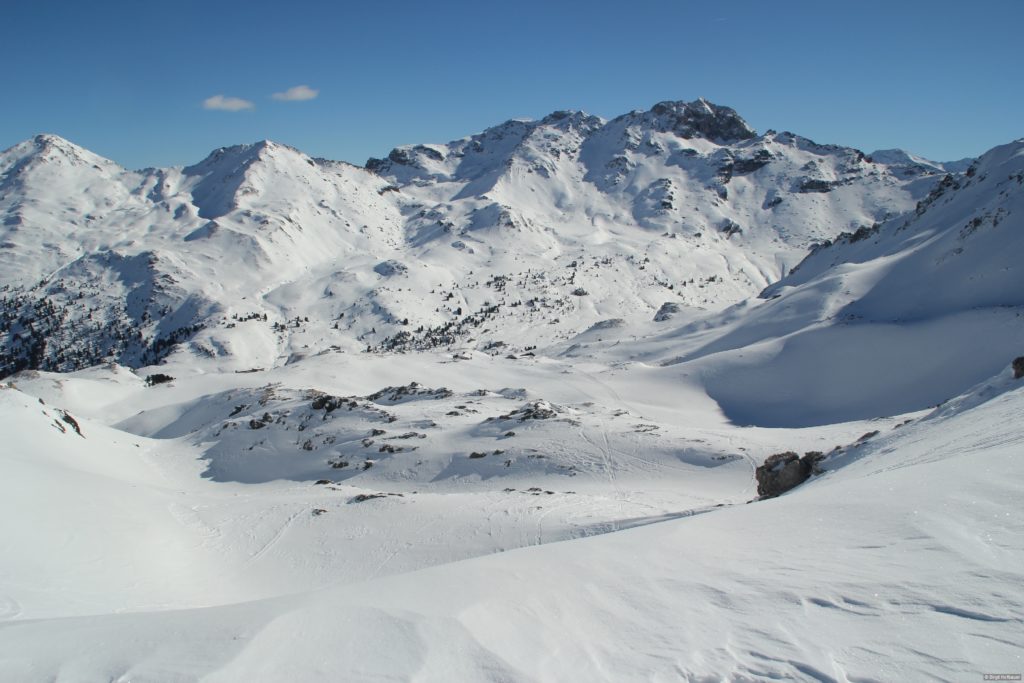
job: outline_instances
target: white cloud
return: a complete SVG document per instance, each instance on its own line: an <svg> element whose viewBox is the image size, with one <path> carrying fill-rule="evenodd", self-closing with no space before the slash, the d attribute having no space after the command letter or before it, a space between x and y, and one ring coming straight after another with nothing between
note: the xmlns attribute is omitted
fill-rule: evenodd
<svg viewBox="0 0 1024 683"><path fill-rule="evenodd" d="M314 99L318 96L319 90L311 88L306 85L298 85L288 89L283 92L279 92L272 95L273 99L280 101L302 101Z"/></svg>
<svg viewBox="0 0 1024 683"><path fill-rule="evenodd" d="M235 111L250 109L254 107L253 102L241 98L233 97L226 97L222 95L215 95L203 101L203 108L210 110Z"/></svg>

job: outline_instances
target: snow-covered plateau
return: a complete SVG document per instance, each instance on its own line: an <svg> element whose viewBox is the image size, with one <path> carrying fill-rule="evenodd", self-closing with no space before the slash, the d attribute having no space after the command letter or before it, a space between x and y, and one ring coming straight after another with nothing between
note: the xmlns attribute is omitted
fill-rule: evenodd
<svg viewBox="0 0 1024 683"><path fill-rule="evenodd" d="M756 134L733 109L699 100L663 103L607 121L575 110L506 123L457 141L400 147L362 167L315 158L271 141L221 149L191 167L130 171L54 135L40 135L0 153L0 681L966 681L1024 669L1024 138L969 160L937 163L897 149L867 153L774 131Z"/></svg>

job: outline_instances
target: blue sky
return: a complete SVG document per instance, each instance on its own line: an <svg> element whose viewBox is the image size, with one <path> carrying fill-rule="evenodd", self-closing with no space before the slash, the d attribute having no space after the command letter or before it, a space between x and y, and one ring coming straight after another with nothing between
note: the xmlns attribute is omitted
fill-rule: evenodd
<svg viewBox="0 0 1024 683"><path fill-rule="evenodd" d="M216 147L268 138L296 146L313 155L360 163L399 144L448 141L515 117L537 118L557 109L582 109L607 118L663 100L704 98L733 107L757 129L790 130L820 142L854 146L866 150L899 146L940 161L974 155L1024 135L1024 59L1019 48L1024 2L1017 0L843 2L636 0L627 3L562 1L349 3L180 0L157 2L12 0L3 6L5 67L0 72L0 149L40 132L54 132L131 168L195 163ZM203 107L215 95L248 101L252 107L231 112ZM318 92L311 99L274 100L273 96L301 84Z"/></svg>

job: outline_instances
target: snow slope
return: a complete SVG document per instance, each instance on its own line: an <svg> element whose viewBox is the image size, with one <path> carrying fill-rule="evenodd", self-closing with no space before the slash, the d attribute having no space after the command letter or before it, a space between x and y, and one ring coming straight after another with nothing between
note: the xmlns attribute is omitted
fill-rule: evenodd
<svg viewBox="0 0 1024 683"><path fill-rule="evenodd" d="M1022 537L1020 449L1024 441L1016 423L1022 400L1021 386L1004 373L953 404L830 459L825 475L779 499L711 510L701 514L586 539L544 545L393 576L261 600L189 610L9 620L0 627L0 672L18 680L273 680L288 679L421 680L724 680L963 680L982 673L1020 670ZM8 389L4 403L24 401Z"/></svg>
<svg viewBox="0 0 1024 683"><path fill-rule="evenodd" d="M1018 141L983 154L961 180L949 175L910 213L871 228L848 233L816 249L786 277L767 288L759 297L659 333L633 345L633 359L665 366L681 377L695 374L733 422L763 426L794 427L841 422L925 409L960 393L1002 368L1024 348L1023 300L1024 274L1020 267L1024 189L1024 142ZM620 353L613 343L589 341L565 352L614 358Z"/></svg>

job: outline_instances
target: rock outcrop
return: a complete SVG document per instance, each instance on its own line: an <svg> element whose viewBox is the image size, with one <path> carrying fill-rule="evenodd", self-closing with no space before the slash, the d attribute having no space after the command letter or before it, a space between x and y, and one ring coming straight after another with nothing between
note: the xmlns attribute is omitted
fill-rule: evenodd
<svg viewBox="0 0 1024 683"><path fill-rule="evenodd" d="M786 492L807 480L816 470L816 465L823 457L822 453L814 451L806 453L803 457L791 451L770 455L761 466L757 468L755 474L758 484L758 493L761 499L771 498Z"/></svg>

